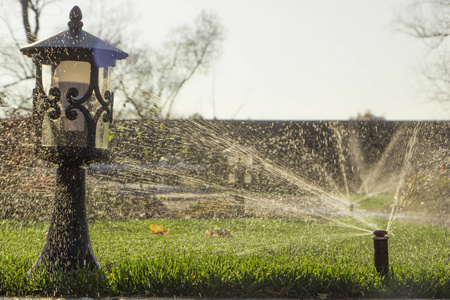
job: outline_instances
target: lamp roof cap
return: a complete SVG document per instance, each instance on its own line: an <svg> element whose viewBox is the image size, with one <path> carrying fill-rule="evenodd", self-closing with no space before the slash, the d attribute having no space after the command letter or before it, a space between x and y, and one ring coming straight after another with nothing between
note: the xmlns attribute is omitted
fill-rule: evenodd
<svg viewBox="0 0 450 300"><path fill-rule="evenodd" d="M124 59L129 56L127 53L83 30L82 31L83 22L81 22L82 16L81 10L78 6L74 6L69 15L70 20L68 23L69 29L54 35L46 39L41 40L23 47L19 50L25 55L32 57L38 55L45 57L53 56L55 52L62 50L70 52L83 52L87 56L89 55L94 56L100 53L108 57L109 60L117 60Z"/></svg>

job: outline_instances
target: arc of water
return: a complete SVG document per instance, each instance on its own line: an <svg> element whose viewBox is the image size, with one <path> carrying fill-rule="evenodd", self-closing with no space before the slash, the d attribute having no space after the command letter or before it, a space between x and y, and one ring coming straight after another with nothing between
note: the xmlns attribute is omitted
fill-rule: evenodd
<svg viewBox="0 0 450 300"><path fill-rule="evenodd" d="M313 195L315 195L323 199L327 200L330 209L338 211L342 209L342 207L347 207L351 204L349 200L335 195L320 188L311 183L306 179L297 174L294 174L285 168L279 166L272 161L259 155L257 151L246 146L238 145L232 140L221 135L217 135L214 131L196 121L193 121L196 126L204 133L208 133L216 144L222 145L226 149L232 149L240 154L251 155L255 161L262 165L264 170L270 174L277 176L286 180L290 183ZM360 216L353 215L354 219L369 227L372 231L378 227L374 223L369 222ZM355 226L356 229L369 232L370 231Z"/></svg>
<svg viewBox="0 0 450 300"><path fill-rule="evenodd" d="M394 198L394 202L386 229L389 232L393 223L395 214L400 211L399 208L404 199L400 194L401 192L401 188L403 187L406 175L410 170L411 165L412 157L417 139L417 134L421 125L420 121L415 127L412 135L408 143L407 150L404 157L403 167L400 175L400 179L397 186L396 191Z"/></svg>
<svg viewBox="0 0 450 300"><path fill-rule="evenodd" d="M383 167L386 166L386 162L390 157L390 155L394 149L394 147L398 142L400 138L404 133L404 129L398 129L394 134L386 149L384 151L380 159L376 163L374 167L372 168L363 176L361 185L358 191L363 191L369 196L373 195L373 191L370 191L369 186L373 186L375 181L380 178L380 176L384 174L383 171Z"/></svg>
<svg viewBox="0 0 450 300"><path fill-rule="evenodd" d="M202 132L202 135L207 134L209 138L202 137L202 141L208 146L208 143L213 143L215 148L219 147L229 151L233 151L238 156L245 156L250 155L254 161L259 165L260 170L269 174L280 178L299 188L308 193L318 197L309 199L313 205L318 201L322 201L323 208L332 213L340 212L344 209L348 210L352 203L345 195L340 196L325 190L310 181L299 174L294 173L288 168L279 165L269 159L262 156L255 149L238 143L230 137L220 133L224 129L220 127L210 128L198 121L192 121L192 124L196 126L199 130L193 130L193 132ZM252 195L248 193L243 194L239 189L233 188L186 175L184 172L175 170L155 169L144 169L150 174L166 175L170 176L175 175L181 180L187 183L191 183L209 186L221 191L227 191L240 196L254 203L258 203L268 208L273 207L274 203L273 199L263 199L257 195ZM351 218L364 225L361 227L347 224L328 216L324 212L316 211L313 216L321 217L329 220L338 226L346 227L369 233L368 228L372 230L379 228L375 224L366 218L357 214L351 215ZM287 205L280 201L275 204L286 211L305 215L305 210L293 205ZM127 162L132 164L132 159ZM140 164L136 160L135 164ZM215 123L214 126L220 126Z"/></svg>
<svg viewBox="0 0 450 300"><path fill-rule="evenodd" d="M346 192L346 196L348 197L350 193L349 188L346 169L345 170L345 165L346 161L343 149L343 138L339 128L337 126L336 122L333 122L331 126L334 132L335 138L336 136L338 154L339 162L339 166L343 177L345 190Z"/></svg>

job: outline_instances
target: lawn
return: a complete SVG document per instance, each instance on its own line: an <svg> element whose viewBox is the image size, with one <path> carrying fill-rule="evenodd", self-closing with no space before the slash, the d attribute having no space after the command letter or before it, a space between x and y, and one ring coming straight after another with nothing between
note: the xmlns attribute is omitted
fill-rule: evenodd
<svg viewBox="0 0 450 300"><path fill-rule="evenodd" d="M382 210L389 204L394 203L394 196L389 194L378 194L380 195L366 196L362 197L359 195L354 195L350 198L354 201L359 205L361 209L372 210Z"/></svg>
<svg viewBox="0 0 450 300"><path fill-rule="evenodd" d="M450 233L448 228L433 227L396 222L389 241L391 273L389 280L381 280L373 267L373 242L370 235L350 228L340 227L326 220L294 219L164 219L129 221L94 221L89 224L92 244L102 269L98 271L80 271L74 274L55 274L48 277L43 271L28 279L26 274L42 248L49 223L21 223L3 220L0 224L0 296L78 296L103 297L124 296L257 297L320 297L324 298L373 297L401 297L450 298ZM235 236L230 238L219 237L209 238L204 236L207 229L226 228ZM171 232L166 236L151 235L149 227L152 223L163 226Z"/></svg>

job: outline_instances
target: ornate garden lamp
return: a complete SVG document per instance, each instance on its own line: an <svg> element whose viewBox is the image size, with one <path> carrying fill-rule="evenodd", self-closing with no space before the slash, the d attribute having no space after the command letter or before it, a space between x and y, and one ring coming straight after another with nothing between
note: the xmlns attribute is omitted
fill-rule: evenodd
<svg viewBox="0 0 450 300"><path fill-rule="evenodd" d="M117 61L125 58L129 55L83 30L82 14L79 7L75 6L70 13L69 29L53 36L21 48L22 53L33 59L36 69L36 86L33 93L33 117L36 129L36 152L38 157L58 164L56 183L55 204L47 239L41 254L31 270L44 266L50 271L57 270L67 271L85 267L99 268L91 246L87 221L85 199L85 170L82 165L101 160L107 159L109 155L108 146L109 127L113 116L113 94L110 90L110 74Z"/></svg>

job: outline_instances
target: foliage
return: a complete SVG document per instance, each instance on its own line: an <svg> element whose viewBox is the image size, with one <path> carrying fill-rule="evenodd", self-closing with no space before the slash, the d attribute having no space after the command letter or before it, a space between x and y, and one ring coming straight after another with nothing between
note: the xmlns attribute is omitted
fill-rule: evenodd
<svg viewBox="0 0 450 300"><path fill-rule="evenodd" d="M91 240L102 268L98 271L79 271L72 275L60 274L49 276L42 272L28 278L26 273L42 248L47 223L24 223L5 221L1 222L0 241L0 296L54 296L102 297L111 296L272 297L314 298L319 297L344 298L403 297L450 298L450 268L447 260L450 254L450 238L448 229L428 226L415 226L404 223L396 223L395 233L390 240L391 264L391 276L389 282L382 282L372 264L372 241L369 235L359 236L354 230L334 227L329 224L302 219L246 219L224 220L192 220L168 219L158 221L171 229L171 236L150 235L148 221L104 221L91 223ZM233 239L212 239L204 237L205 228L228 228L234 235Z"/></svg>
<svg viewBox="0 0 450 300"><path fill-rule="evenodd" d="M369 110L364 113L365 114L358 113L358 115L354 118L350 118L350 120L367 121L373 120L377 121L381 121L384 120L384 117L380 117L375 115Z"/></svg>

